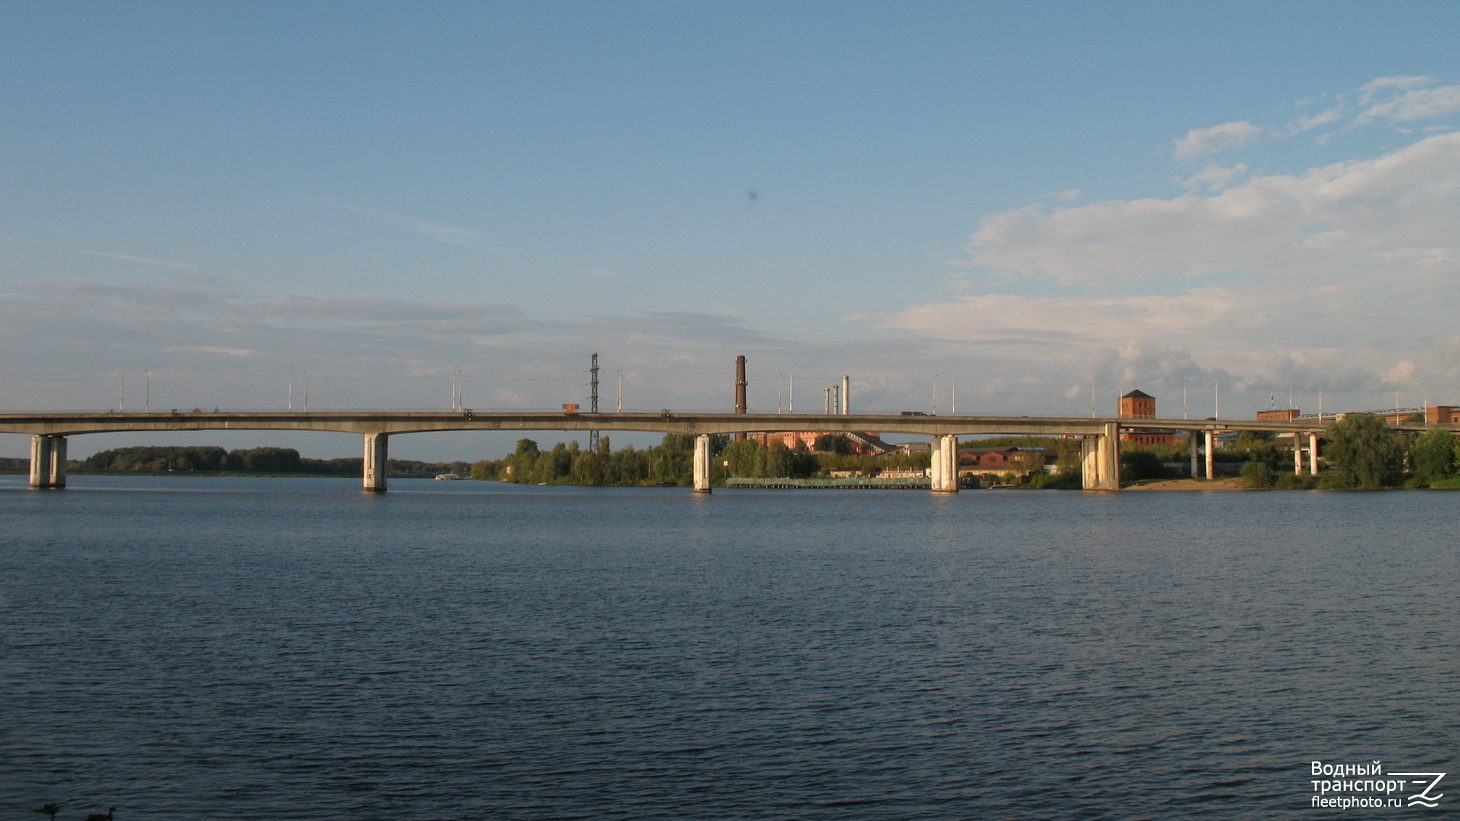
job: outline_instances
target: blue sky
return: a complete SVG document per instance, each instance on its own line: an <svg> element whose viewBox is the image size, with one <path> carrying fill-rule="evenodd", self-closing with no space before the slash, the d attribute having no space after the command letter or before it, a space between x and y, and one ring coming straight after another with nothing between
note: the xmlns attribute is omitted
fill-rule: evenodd
<svg viewBox="0 0 1460 821"><path fill-rule="evenodd" d="M1209 416L1218 389L1224 416L1248 417L1272 403L1333 411L1460 401L1456 225L1460 225L1460 7L1452 3L249 3L8 3L0 13L0 342L0 410L284 406L309 383L311 408L447 408L457 378L469 408L548 408L586 398L588 354L600 353L603 404L611 408L622 376L626 409L728 409L736 354L749 357L753 410L786 407L793 373L797 410L820 409L822 387L850 374L854 411L930 410L936 386L940 412L970 413L1082 415L1136 386L1156 396L1161 415ZM510 448L509 440L440 435L402 438L393 453L406 458L482 458ZM308 441L309 456L353 453L359 444L340 437ZM142 441L88 436L72 452ZM24 437L4 437L0 454L24 454Z"/></svg>

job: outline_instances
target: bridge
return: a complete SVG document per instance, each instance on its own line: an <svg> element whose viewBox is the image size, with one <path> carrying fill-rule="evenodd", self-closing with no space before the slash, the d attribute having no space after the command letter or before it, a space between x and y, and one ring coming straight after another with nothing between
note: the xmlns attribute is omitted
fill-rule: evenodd
<svg viewBox="0 0 1460 821"><path fill-rule="evenodd" d="M710 434L773 432L829 433L867 431L932 437L930 483L934 492L957 492L957 437L1003 435L1080 437L1083 487L1088 490L1119 490L1119 446L1121 429L1187 431L1195 444L1200 434L1204 448L1191 448L1191 476L1198 476L1199 449L1205 454L1205 476L1213 477L1214 437L1218 432L1251 430L1291 434L1295 441L1295 470L1302 473L1305 438L1312 471L1317 469L1319 433L1324 425L1307 420L1289 422L1224 420L844 414L772 414L679 412L667 410L655 413L605 413L482 411L205 412L199 411L0 413L0 433L31 434L30 485L38 489L65 487L67 437L91 433L232 430L329 431L363 436L363 487L370 492L387 490L388 438L396 435L437 431L636 431L694 435L694 491L710 492Z"/></svg>

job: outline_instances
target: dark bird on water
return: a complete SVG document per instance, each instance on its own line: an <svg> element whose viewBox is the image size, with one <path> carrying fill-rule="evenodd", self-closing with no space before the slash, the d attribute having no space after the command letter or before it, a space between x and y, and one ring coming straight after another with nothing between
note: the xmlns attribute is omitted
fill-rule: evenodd
<svg viewBox="0 0 1460 821"><path fill-rule="evenodd" d="M104 814L96 813L87 814L86 821L113 821L115 811L116 807L111 807L108 813Z"/></svg>
<svg viewBox="0 0 1460 821"><path fill-rule="evenodd" d="M52 802L34 810L34 812L48 814L52 820L60 810L67 802Z"/></svg>

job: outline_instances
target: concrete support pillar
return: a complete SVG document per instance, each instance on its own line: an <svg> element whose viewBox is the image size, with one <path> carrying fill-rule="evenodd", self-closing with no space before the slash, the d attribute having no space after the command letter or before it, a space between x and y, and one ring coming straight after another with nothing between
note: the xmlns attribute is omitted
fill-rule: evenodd
<svg viewBox="0 0 1460 821"><path fill-rule="evenodd" d="M29 485L33 488L64 488L66 483L67 441L64 435L42 435L32 436Z"/></svg>
<svg viewBox="0 0 1460 821"><path fill-rule="evenodd" d="M1120 490L1119 441L1119 423L1107 423L1103 434L1087 435L1082 440L1082 488L1086 490Z"/></svg>
<svg viewBox="0 0 1460 821"><path fill-rule="evenodd" d="M938 435L933 438L931 450L931 489L936 492L944 492L955 493L959 491L957 465L957 437L953 435Z"/></svg>
<svg viewBox="0 0 1460 821"><path fill-rule="evenodd" d="M1303 471L1303 449L1304 445L1301 434L1294 433L1293 439L1294 471L1295 475L1302 475Z"/></svg>
<svg viewBox="0 0 1460 821"><path fill-rule="evenodd" d="M1120 469L1120 457L1119 446L1120 438L1119 423L1106 423L1106 431L1102 439L1102 476L1101 489L1108 490L1119 490L1121 486Z"/></svg>
<svg viewBox="0 0 1460 821"><path fill-rule="evenodd" d="M1319 437L1317 433L1309 433L1309 465L1311 474L1316 476L1319 472Z"/></svg>
<svg viewBox="0 0 1460 821"><path fill-rule="evenodd" d="M1207 430L1204 435L1205 443L1205 478L1210 479L1215 478L1214 471L1215 437L1215 431Z"/></svg>
<svg viewBox="0 0 1460 821"><path fill-rule="evenodd" d="M64 488L66 484L67 450L67 440L65 436L54 435L49 437L51 444L50 461L47 472L50 488Z"/></svg>
<svg viewBox="0 0 1460 821"><path fill-rule="evenodd" d="M1190 461L1189 478L1194 479L1199 478L1199 460L1198 431L1188 431L1188 439L1190 451Z"/></svg>
<svg viewBox="0 0 1460 821"><path fill-rule="evenodd" d="M693 458L693 489L695 493L711 493L711 467L710 436L705 434L696 436Z"/></svg>
<svg viewBox="0 0 1460 821"><path fill-rule="evenodd" d="M387 490L388 467L388 433L371 433L364 436L363 464L363 487L365 491L382 492Z"/></svg>

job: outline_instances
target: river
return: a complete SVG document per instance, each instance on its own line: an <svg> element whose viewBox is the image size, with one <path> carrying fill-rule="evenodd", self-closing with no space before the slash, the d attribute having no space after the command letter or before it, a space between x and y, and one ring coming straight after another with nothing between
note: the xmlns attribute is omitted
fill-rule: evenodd
<svg viewBox="0 0 1460 821"><path fill-rule="evenodd" d="M357 480L72 476L66 491L32 491L10 475L0 481L0 816L21 818L48 801L70 800L59 819L117 807L116 819L638 819L1299 818L1315 814L1312 762L1451 773L1436 792L1456 785L1460 728L1460 494L1436 492L914 492L570 488L392 479L389 494L361 494Z"/></svg>

